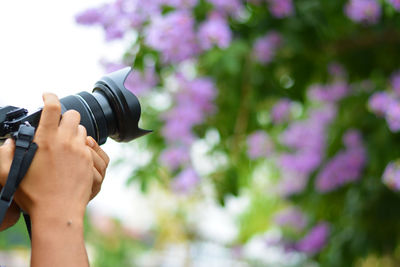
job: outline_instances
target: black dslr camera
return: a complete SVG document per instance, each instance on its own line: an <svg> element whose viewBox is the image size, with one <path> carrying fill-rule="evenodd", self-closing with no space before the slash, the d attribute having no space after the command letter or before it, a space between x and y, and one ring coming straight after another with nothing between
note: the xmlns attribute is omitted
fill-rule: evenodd
<svg viewBox="0 0 400 267"><path fill-rule="evenodd" d="M124 83L132 68L128 67L106 75L95 84L92 94L87 92L83 92L60 99L62 113L72 109L78 111L81 116L81 120L80 124L86 128L87 134L95 139L100 145L105 143L108 136L119 142L127 142L151 132L146 130L140 129L138 125L141 113L141 108L138 100L136 96L125 88ZM11 106L0 108L0 141L3 141L17 132L22 124L29 124L36 128L38 125L41 114L41 109L29 115L27 109Z"/></svg>

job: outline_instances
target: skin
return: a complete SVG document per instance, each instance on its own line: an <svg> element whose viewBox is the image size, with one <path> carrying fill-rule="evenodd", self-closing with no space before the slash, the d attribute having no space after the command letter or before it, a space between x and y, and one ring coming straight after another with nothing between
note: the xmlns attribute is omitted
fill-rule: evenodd
<svg viewBox="0 0 400 267"><path fill-rule="evenodd" d="M107 155L92 138L87 136L85 128L79 124L81 115L75 111L68 111L64 113L60 122L61 110L58 98L53 94L43 94L44 106L41 118L34 140L39 147L28 172L21 183L15 195L13 204L10 208L0 230L10 227L18 220L20 208L30 214L32 226L32 247L31 266L89 266L86 250L84 245L83 226L83 219L87 203L99 193L109 160ZM0 147L0 184L4 186L12 160L15 146L13 140L7 140L5 144Z"/></svg>

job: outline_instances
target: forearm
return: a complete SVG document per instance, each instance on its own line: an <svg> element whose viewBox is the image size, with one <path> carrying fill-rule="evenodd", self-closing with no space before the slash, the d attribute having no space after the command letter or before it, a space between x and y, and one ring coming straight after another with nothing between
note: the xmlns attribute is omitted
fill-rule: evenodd
<svg viewBox="0 0 400 267"><path fill-rule="evenodd" d="M89 266L84 240L83 229L83 216L70 213L66 211L53 213L46 209L44 212L39 212L31 218L32 220L32 248L31 265L32 267L43 266L75 266L79 267L84 266Z"/></svg>

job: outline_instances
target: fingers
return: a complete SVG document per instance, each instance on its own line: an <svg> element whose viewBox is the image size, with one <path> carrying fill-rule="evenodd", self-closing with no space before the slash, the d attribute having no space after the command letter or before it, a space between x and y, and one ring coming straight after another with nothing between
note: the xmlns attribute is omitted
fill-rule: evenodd
<svg viewBox="0 0 400 267"><path fill-rule="evenodd" d="M91 199L93 199L99 192L101 188L102 183L104 179L107 167L109 163L109 158L108 156L100 147L91 136L86 138L86 143L88 146L92 154L93 164L93 177L92 194L90 198Z"/></svg>
<svg viewBox="0 0 400 267"><path fill-rule="evenodd" d="M4 219L1 225L0 226L0 231L2 231L14 225L18 222L20 215L20 209L17 204L13 201L12 202L9 208L8 209Z"/></svg>
<svg viewBox="0 0 400 267"><path fill-rule="evenodd" d="M58 98L55 94L49 93L44 93L43 96L44 105L41 116L39 124L38 131L53 131L57 130L57 129L59 125L61 113L61 105Z"/></svg>
<svg viewBox="0 0 400 267"><path fill-rule="evenodd" d="M106 168L107 167L110 161L110 160L107 154L101 148L97 143L92 137L88 136L86 140L86 144L90 147L103 159L106 164Z"/></svg>
<svg viewBox="0 0 400 267"><path fill-rule="evenodd" d="M0 170L0 184L3 185L5 184L11 164L13 159L15 148L15 143L12 139L8 138L5 142L0 148L0 163L1 161Z"/></svg>
<svg viewBox="0 0 400 267"><path fill-rule="evenodd" d="M104 176L100 174L98 170L94 167L93 168L93 178L92 193L90 197L90 200L94 198L99 192L101 190L101 186L104 178Z"/></svg>
<svg viewBox="0 0 400 267"><path fill-rule="evenodd" d="M87 133L87 131L85 127L81 125L78 125L77 130L77 137L83 145L86 143Z"/></svg>
<svg viewBox="0 0 400 267"><path fill-rule="evenodd" d="M94 166L97 171L103 176L105 176L106 169L107 167L107 163L96 151L91 148L90 149L92 153L92 157Z"/></svg>
<svg viewBox="0 0 400 267"><path fill-rule="evenodd" d="M80 117L81 119L79 112L78 112L74 110L67 110L62 116L62 118L59 126L62 130L63 134L65 134L68 136L66 137L71 137L77 133L77 129L80 122Z"/></svg>
<svg viewBox="0 0 400 267"><path fill-rule="evenodd" d="M9 138L8 138L0 148L2 154L11 155L13 155L15 150L15 143L13 139Z"/></svg>

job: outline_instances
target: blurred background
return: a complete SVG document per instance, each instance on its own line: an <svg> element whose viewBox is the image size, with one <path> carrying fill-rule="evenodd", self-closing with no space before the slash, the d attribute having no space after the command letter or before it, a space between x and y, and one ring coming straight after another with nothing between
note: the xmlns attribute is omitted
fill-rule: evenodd
<svg viewBox="0 0 400 267"><path fill-rule="evenodd" d="M0 2L0 32L3 36L0 48L1 97L0 104L26 107L32 110L41 106L41 92L50 91L61 97L83 91L91 91L93 84L104 74L130 65L135 69L124 85L140 98L143 113L140 126L145 129L154 129L153 133L127 144L119 144L109 139L104 147L112 159L101 193L90 203L85 222L85 234L91 266L400 266L400 150L400 20L400 0L165 0L63 1L38 0ZM0 234L0 266L29 266L30 246L24 225L21 220L18 225Z"/></svg>

